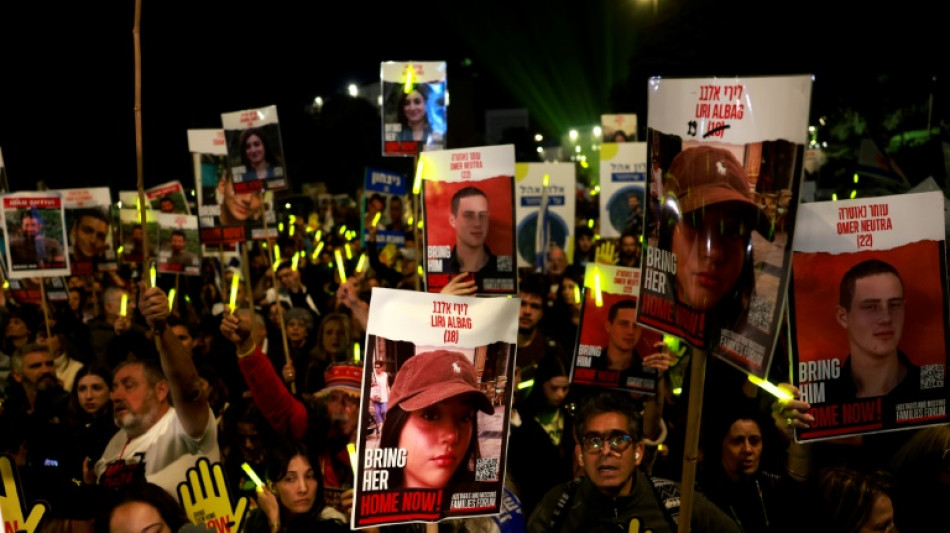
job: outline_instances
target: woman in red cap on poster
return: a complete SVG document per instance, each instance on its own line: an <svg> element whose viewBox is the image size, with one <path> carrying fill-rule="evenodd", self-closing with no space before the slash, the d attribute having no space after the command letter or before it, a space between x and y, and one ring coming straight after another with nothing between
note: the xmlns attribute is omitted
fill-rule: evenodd
<svg viewBox="0 0 950 533"><path fill-rule="evenodd" d="M463 353L445 350L437 350L415 354L399 369L390 392L388 409L382 431L379 447L406 450L405 467L389 469L389 484L390 488L438 488L474 480L474 462L480 457L478 440L477 411L493 414L494 409L489 399L479 388L474 366Z"/></svg>

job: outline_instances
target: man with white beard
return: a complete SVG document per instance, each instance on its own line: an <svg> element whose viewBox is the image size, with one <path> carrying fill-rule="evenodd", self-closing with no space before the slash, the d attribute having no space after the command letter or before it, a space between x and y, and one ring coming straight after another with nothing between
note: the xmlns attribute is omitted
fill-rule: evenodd
<svg viewBox="0 0 950 533"><path fill-rule="evenodd" d="M100 486L116 489L134 482L148 481L157 484L177 498L177 484L185 481L188 468L194 467L199 457L206 457L213 463L220 460L215 419L206 397L201 393L199 376L190 352L167 325L168 299L161 289L154 287L142 292L138 307L160 342L160 362L147 359L124 361L115 368L111 397L116 425L120 428L95 465L95 474Z"/></svg>

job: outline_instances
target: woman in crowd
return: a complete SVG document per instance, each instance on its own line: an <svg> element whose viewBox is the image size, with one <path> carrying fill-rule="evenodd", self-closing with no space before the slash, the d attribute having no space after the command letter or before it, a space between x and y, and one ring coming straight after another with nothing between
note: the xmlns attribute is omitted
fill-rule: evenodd
<svg viewBox="0 0 950 533"><path fill-rule="evenodd" d="M945 506L950 500L950 423L916 430L914 434L893 456L890 463L890 468L894 475L895 483L894 502L896 523L902 533L912 533L920 531L932 531L935 523L942 522Z"/></svg>
<svg viewBox="0 0 950 533"><path fill-rule="evenodd" d="M551 487L574 478L574 460L573 415L568 401L570 368L558 355L548 354L539 362L534 378L534 385L525 400L515 404L511 419L511 430L508 452L508 469L517 486L525 516L530 514L535 505Z"/></svg>
<svg viewBox="0 0 950 533"><path fill-rule="evenodd" d="M822 497L822 507L819 511L818 530L830 533L896 533L892 500L893 488L889 475L882 471L868 473L844 467L833 467L824 472L820 481Z"/></svg>
<svg viewBox="0 0 950 533"><path fill-rule="evenodd" d="M258 491L257 502L258 508L251 511L247 518L246 533L271 533L296 531L321 532L342 532L350 530L345 524L347 517L325 503L323 482L319 468L313 468L320 463L303 443L293 442L282 445L268 454L266 474L269 488Z"/></svg>
<svg viewBox="0 0 950 533"><path fill-rule="evenodd" d="M494 414L494 409L488 397L480 390L473 364L460 352L438 350L416 354L407 360L397 372L390 394L379 446L385 448L407 450L405 467L389 469L389 488L438 488L474 480L474 463L480 457L478 440L477 411Z"/></svg>
<svg viewBox="0 0 950 533"><path fill-rule="evenodd" d="M349 360L353 341L350 332L350 317L343 313L332 313L325 316L321 321L317 331L317 343L315 349L315 358L326 363L339 362Z"/></svg>
<svg viewBox="0 0 950 533"><path fill-rule="evenodd" d="M239 141L239 146L241 150L241 162L246 167L240 181L243 182L280 177L280 163L276 153L269 145L266 137L260 128L248 128L242 132Z"/></svg>
<svg viewBox="0 0 950 533"><path fill-rule="evenodd" d="M95 533L176 533L190 521L178 501L158 485L151 483L130 484L126 489L109 493L109 499L95 519Z"/></svg>

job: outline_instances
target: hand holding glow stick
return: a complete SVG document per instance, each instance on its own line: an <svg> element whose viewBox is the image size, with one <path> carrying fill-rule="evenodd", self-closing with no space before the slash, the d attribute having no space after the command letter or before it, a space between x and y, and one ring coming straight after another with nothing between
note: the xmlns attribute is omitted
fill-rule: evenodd
<svg viewBox="0 0 950 533"><path fill-rule="evenodd" d="M229 307L232 314L235 312L237 299L238 290L240 283L240 277L238 273L234 272L232 277L232 281L231 285Z"/></svg>

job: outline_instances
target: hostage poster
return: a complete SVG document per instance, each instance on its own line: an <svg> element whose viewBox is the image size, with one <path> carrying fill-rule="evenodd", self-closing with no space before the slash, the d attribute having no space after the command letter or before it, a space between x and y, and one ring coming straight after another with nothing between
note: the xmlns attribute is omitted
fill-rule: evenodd
<svg viewBox="0 0 950 533"><path fill-rule="evenodd" d="M381 81L383 144L383 156L414 156L423 151L443 150L447 127L447 64L443 62L397 62L389 61L381 63Z"/></svg>
<svg viewBox="0 0 950 533"><path fill-rule="evenodd" d="M518 267L542 267L546 262L546 253L551 245L556 245L564 250L568 255L568 260L572 261L575 205L576 197L575 190L575 166L569 163L517 163L516 168L515 182L517 233Z"/></svg>
<svg viewBox="0 0 950 533"><path fill-rule="evenodd" d="M223 129L225 133L232 188L237 194L287 188L288 184L286 176L282 143L277 114L277 106L273 106L225 113L221 115Z"/></svg>
<svg viewBox="0 0 950 533"><path fill-rule="evenodd" d="M641 270L637 268L592 263L585 271L584 290L579 333L575 350L571 381L576 384L615 388L643 394L656 395L659 377L657 369L645 364L645 359L666 349L661 335L636 324Z"/></svg>
<svg viewBox="0 0 950 533"><path fill-rule="evenodd" d="M352 526L358 528L405 522L434 522L442 519L497 514L502 508L509 415L511 406L519 306L518 298L473 298L374 287L367 327L361 418L371 416L370 424L362 419L358 446L357 471Z"/></svg>
<svg viewBox="0 0 950 533"><path fill-rule="evenodd" d="M633 234L639 240L643 230L646 175L647 171L646 156L647 148L645 143L624 142L626 143L603 143L600 152L600 230L603 238L618 238L627 233Z"/></svg>
<svg viewBox="0 0 950 533"><path fill-rule="evenodd" d="M767 374L781 323L790 268L792 238L802 176L812 82L810 76L723 79L652 79L649 83L648 155L650 166L644 233L639 324L682 338L694 346L707 350L746 373L762 377Z"/></svg>
<svg viewBox="0 0 950 533"><path fill-rule="evenodd" d="M110 189L106 187L91 188L61 189L68 235L71 275L86 275L102 271L113 271L118 268L112 228L113 222L110 210L112 203Z"/></svg>
<svg viewBox="0 0 950 533"><path fill-rule="evenodd" d="M517 272L515 266L514 184L515 158L513 144L422 153L420 157L423 183L424 237L426 256L426 286L428 292L438 292L460 273L469 273L468 279L475 281L477 294L512 294L516 292Z"/></svg>
<svg viewBox="0 0 950 533"><path fill-rule="evenodd" d="M412 211L409 202L407 177L401 173L375 168L366 168L362 207L362 227L363 243L367 242L369 228L375 224L377 246L381 249L391 243L400 248L404 248L406 241L406 233L413 230L408 223L407 217Z"/></svg>
<svg viewBox="0 0 950 533"><path fill-rule="evenodd" d="M12 279L43 277L66 276L70 275L63 201L60 193L53 191L43 192L21 192L2 195L2 205L4 222L7 265L7 276Z"/></svg>
<svg viewBox="0 0 950 533"><path fill-rule="evenodd" d="M238 192L228 166L225 135L223 130L200 129L188 131L189 149L192 155L198 205L199 239L206 249L218 249L231 250L235 244L250 240L262 240L277 236L276 218L272 208L272 192ZM269 227L265 230L265 217Z"/></svg>
<svg viewBox="0 0 950 533"><path fill-rule="evenodd" d="M810 428L797 430L796 439L803 441L908 429L947 423L948 388L945 380L948 340L946 253L942 191L829 202L801 204L796 229L790 297L790 318L793 352L793 383L799 388L815 419Z"/></svg>

